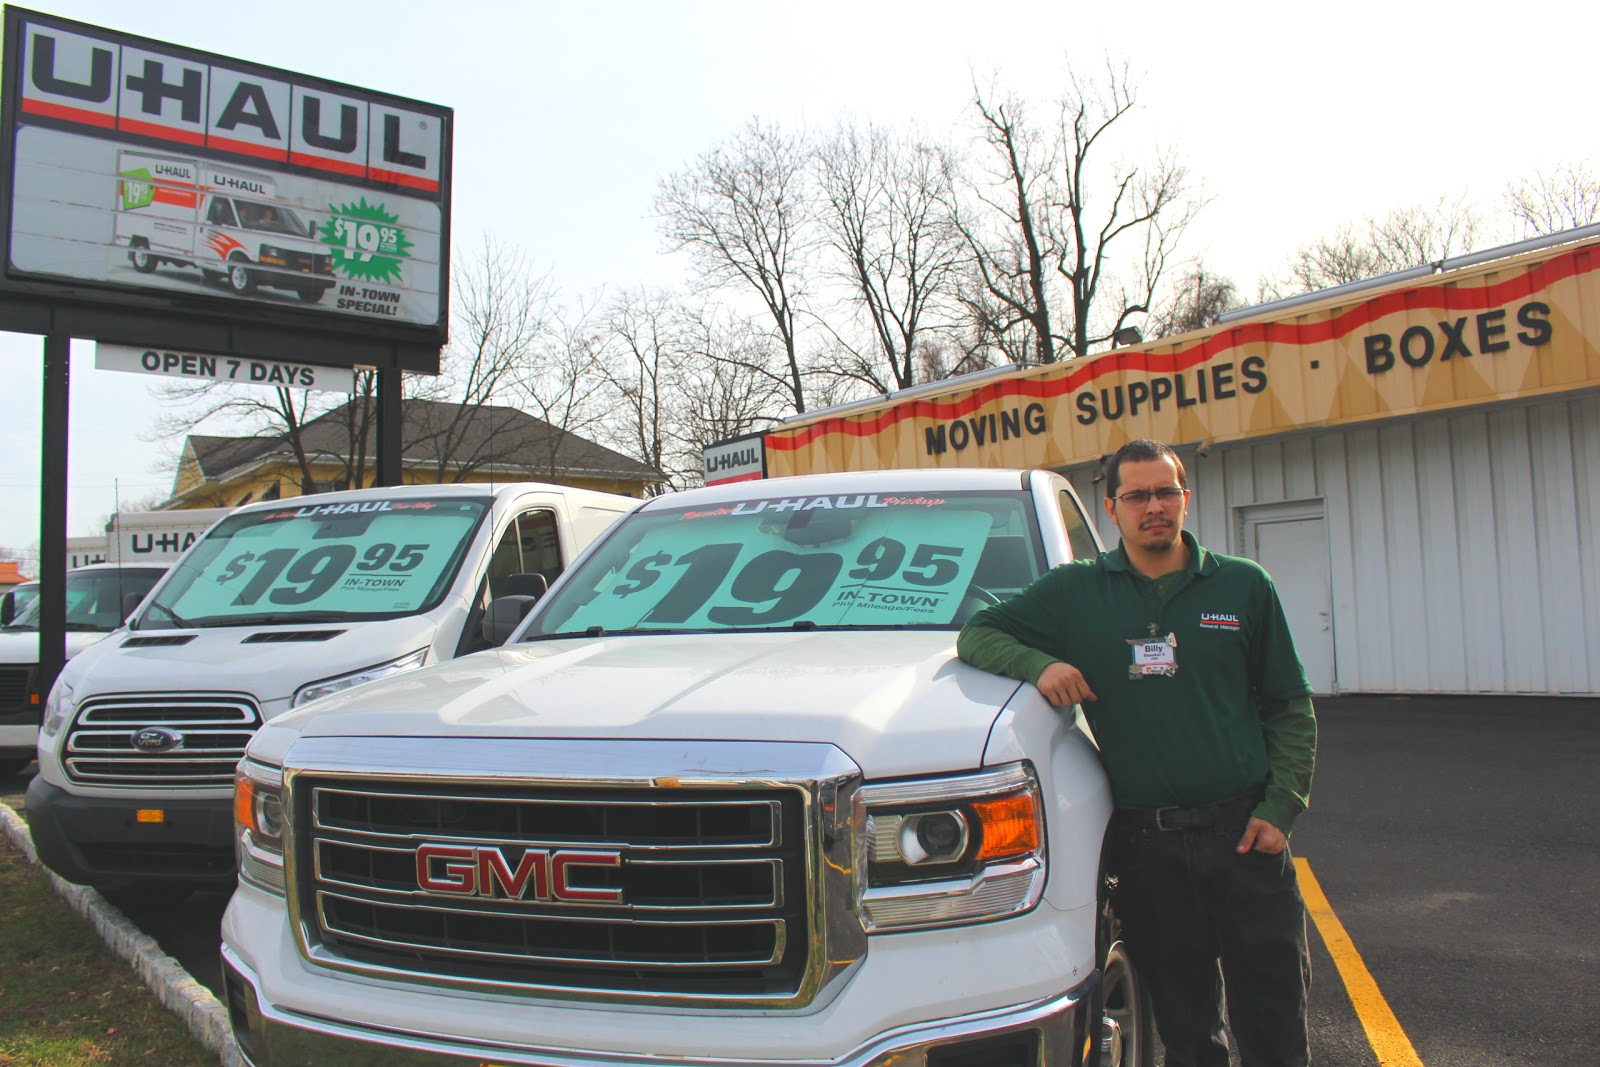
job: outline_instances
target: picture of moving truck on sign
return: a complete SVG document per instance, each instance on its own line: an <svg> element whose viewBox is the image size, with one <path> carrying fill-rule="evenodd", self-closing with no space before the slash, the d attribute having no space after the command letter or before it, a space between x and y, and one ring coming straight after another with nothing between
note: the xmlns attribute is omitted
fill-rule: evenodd
<svg viewBox="0 0 1600 1067"><path fill-rule="evenodd" d="M277 201L274 183L263 175L225 169L196 160L123 151L119 153L115 234L117 245L127 247L130 264L141 273L150 274L163 264L198 268L207 282L222 281L237 295L247 295L260 286L292 291L306 302L318 302L335 283L331 251L316 239L314 224L301 218L288 204Z"/></svg>

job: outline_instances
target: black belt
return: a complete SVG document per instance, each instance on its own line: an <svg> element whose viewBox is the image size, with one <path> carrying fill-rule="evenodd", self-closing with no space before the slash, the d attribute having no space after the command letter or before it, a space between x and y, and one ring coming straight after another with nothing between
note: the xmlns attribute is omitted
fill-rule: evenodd
<svg viewBox="0 0 1600 1067"><path fill-rule="evenodd" d="M1207 829L1237 825L1253 811L1263 798L1265 791L1257 789L1212 803L1194 806L1137 807L1122 807L1115 810L1114 816L1118 824L1130 828L1172 831Z"/></svg>

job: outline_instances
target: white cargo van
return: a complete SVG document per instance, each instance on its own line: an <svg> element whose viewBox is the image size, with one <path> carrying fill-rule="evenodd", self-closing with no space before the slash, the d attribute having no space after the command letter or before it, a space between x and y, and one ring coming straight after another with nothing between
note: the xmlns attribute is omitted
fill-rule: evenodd
<svg viewBox="0 0 1600 1067"><path fill-rule="evenodd" d="M233 876L231 789L234 766L259 725L321 695L488 647L483 622L504 610L513 624L578 552L638 500L535 482L507 485L431 485L349 491L245 506L211 528L145 601L125 631L72 659L49 695L39 742L40 769L28 790L29 821L41 859L67 879L105 889L230 881Z"/></svg>
<svg viewBox="0 0 1600 1067"><path fill-rule="evenodd" d="M0 778L10 777L33 760L42 710L37 681L41 604L36 593L0 632ZM132 598L143 598L165 573L171 560L128 565L97 564L70 570L66 580L65 654L68 661L115 630L124 622Z"/></svg>

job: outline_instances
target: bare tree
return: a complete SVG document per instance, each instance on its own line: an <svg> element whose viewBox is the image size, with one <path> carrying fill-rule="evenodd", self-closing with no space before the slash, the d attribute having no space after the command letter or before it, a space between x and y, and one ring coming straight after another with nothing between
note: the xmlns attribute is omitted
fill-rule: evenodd
<svg viewBox="0 0 1600 1067"><path fill-rule="evenodd" d="M806 411L806 369L800 356L799 315L813 242L811 200L806 186L808 153L804 140L753 119L740 134L700 157L691 168L663 179L654 205L672 249L688 251L704 288L732 287L759 298L784 355L783 381L795 412Z"/></svg>
<svg viewBox="0 0 1600 1067"><path fill-rule="evenodd" d="M1147 317L1145 334L1153 339L1212 327L1222 313L1245 306L1232 279L1211 270L1201 262L1195 262L1173 284L1169 298Z"/></svg>
<svg viewBox="0 0 1600 1067"><path fill-rule="evenodd" d="M1392 211L1381 217L1369 217L1359 224L1344 223L1333 234L1301 246L1288 266L1287 279L1263 281L1263 293L1269 297L1311 292L1437 261L1469 251L1477 241L1482 224L1477 208L1467 198L1442 196L1434 205L1416 205Z"/></svg>
<svg viewBox="0 0 1600 1067"><path fill-rule="evenodd" d="M673 477L673 404L677 393L683 386L682 373L688 365L687 340L680 303L670 294L636 289L619 294L606 311L606 327L613 340L598 368L618 397L615 416L607 423L604 435L622 451Z"/></svg>
<svg viewBox="0 0 1600 1067"><path fill-rule="evenodd" d="M1056 362L1056 334L1051 319L1047 233L1043 215L1050 200L1048 186L1057 161L1049 146L1026 122L1024 104L1014 97L992 104L975 92L974 106L980 117L979 132L992 162L982 179L970 186L976 206L966 207L960 199L952 198L952 217L971 254L969 284L963 289L963 301L979 335L1018 362ZM1020 328L1025 338L1015 339Z"/></svg>
<svg viewBox="0 0 1600 1067"><path fill-rule="evenodd" d="M519 373L513 388L519 407L546 423L549 431L541 441L522 441L522 447L537 447L544 476L554 479L561 473L561 454L569 436L585 434L611 416L607 379L602 366L607 339L599 313L600 298L596 296L555 310Z"/></svg>
<svg viewBox="0 0 1600 1067"><path fill-rule="evenodd" d="M848 289L851 304L861 312L872 338L868 345L852 345L839 330L829 329L844 351L833 372L882 392L912 386L918 379L917 351L928 331L949 327L964 249L950 212L949 157L943 149L875 127L842 122L830 140L816 151L816 166L822 227L833 256L833 273Z"/></svg>
<svg viewBox="0 0 1600 1067"><path fill-rule="evenodd" d="M1507 207L1522 238L1550 234L1600 221L1600 182L1585 161L1561 164L1553 170L1536 172L1532 178L1515 181L1508 186L1505 195Z"/></svg>
<svg viewBox="0 0 1600 1067"><path fill-rule="evenodd" d="M413 381L413 397L433 401L426 419L412 420L408 450L433 456L435 482L462 481L474 470L511 461L515 443L477 428L484 407L521 394L537 361L545 356L550 340L558 332L555 289L548 274L537 272L521 250L486 237L479 252L453 271L451 335L438 379Z"/></svg>
<svg viewBox="0 0 1600 1067"><path fill-rule="evenodd" d="M206 423L225 425L236 431L234 436L283 441L288 448L300 476L302 492L315 492L316 482L311 463L324 457L308 448L303 430L310 422L336 405L332 394L278 387L270 390L216 381L180 380L156 386L153 391L162 401L165 411L145 434L149 440L180 439ZM218 507L235 502L217 500Z"/></svg>
<svg viewBox="0 0 1600 1067"><path fill-rule="evenodd" d="M976 92L974 103L989 162L987 177L974 186L975 195L1004 221L996 240L970 221L963 226L982 282L983 305L969 300L969 308L1002 310L1009 318L984 324L983 329L999 336L1018 323L1030 327L1033 358L1040 362L1085 355L1104 345L1132 319L1148 313L1182 235L1201 206L1186 171L1170 153L1158 153L1144 165L1116 158L1114 140L1137 107L1136 87L1126 67L1108 60L1103 74L1092 80L1072 74L1049 132L1033 127L1015 99L995 103Z"/></svg>
<svg viewBox="0 0 1600 1067"><path fill-rule="evenodd" d="M777 377L769 371L780 359L766 338L738 319L721 317L712 308L702 308L697 314L683 319L687 337L685 364L680 368L672 420L676 459L671 466L675 486L686 487L698 484L703 480L702 456L707 445L769 427L776 421L775 413L782 410L786 393ZM761 369L764 360L768 365L766 372Z"/></svg>

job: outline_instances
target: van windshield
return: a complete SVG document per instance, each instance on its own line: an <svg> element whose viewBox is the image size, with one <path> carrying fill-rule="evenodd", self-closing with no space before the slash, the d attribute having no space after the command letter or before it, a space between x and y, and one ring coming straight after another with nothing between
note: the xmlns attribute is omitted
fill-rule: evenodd
<svg viewBox="0 0 1600 1067"><path fill-rule="evenodd" d="M541 603L522 639L602 633L813 628L957 628L967 616L1020 590L1043 571L1044 557L1028 494L1020 491L962 492L753 499L708 507L650 508L632 514Z"/></svg>
<svg viewBox="0 0 1600 1067"><path fill-rule="evenodd" d="M291 210L283 206L239 200L236 204L240 224L245 228L263 232L286 234L301 237L307 236L308 228Z"/></svg>
<svg viewBox="0 0 1600 1067"><path fill-rule="evenodd" d="M222 520L195 544L163 586L148 600L132 628L140 630L392 618L424 612L438 604L453 581L471 539L490 504L489 497L377 499L297 506L292 501L279 509L236 513Z"/></svg>
<svg viewBox="0 0 1600 1067"><path fill-rule="evenodd" d="M69 572L66 579L66 629L71 631L110 632L120 626L124 618L122 603L129 593L144 597L167 571L164 567L141 567ZM7 629L38 630L43 606L36 594Z"/></svg>

